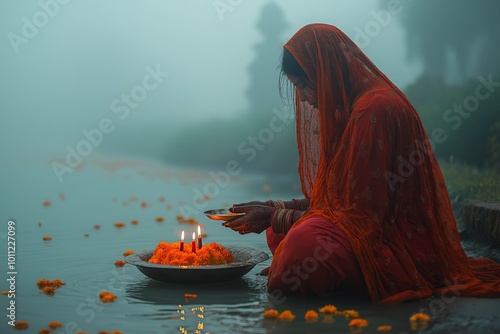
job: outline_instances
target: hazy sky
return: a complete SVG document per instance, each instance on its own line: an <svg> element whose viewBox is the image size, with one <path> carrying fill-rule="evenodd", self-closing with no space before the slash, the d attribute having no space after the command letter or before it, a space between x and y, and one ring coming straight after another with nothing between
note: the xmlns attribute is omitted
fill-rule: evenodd
<svg viewBox="0 0 500 334"><path fill-rule="evenodd" d="M395 14L378 23L374 12L381 9L380 0L271 0L53 0L25 1L9 0L4 2L0 15L1 51L1 107L0 129L5 137L15 138L16 149L29 148L46 143L56 152L79 137L83 128L96 127L103 118L121 119L129 125L136 122L166 119L172 123L218 117L234 116L245 111L248 103L245 91L249 85L248 66L255 56L253 47L261 37L255 27L262 7L271 2L280 5L289 26L283 37L284 42L307 23L320 22L336 25L352 38L356 39L358 32L371 27L380 29L371 32L370 40L361 48L400 88L413 81L420 71L419 65L406 63L404 36ZM138 100L126 102L122 97L135 93ZM13 141L3 142L0 147L4 150L13 145ZM225 11L215 9L214 4L225 4ZM399 10L405 10L403 1Z"/></svg>

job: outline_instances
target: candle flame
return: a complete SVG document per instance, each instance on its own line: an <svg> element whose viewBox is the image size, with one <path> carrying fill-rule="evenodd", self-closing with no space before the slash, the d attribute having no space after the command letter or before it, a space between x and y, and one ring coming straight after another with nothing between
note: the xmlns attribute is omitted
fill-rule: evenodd
<svg viewBox="0 0 500 334"><path fill-rule="evenodd" d="M193 232L192 237L193 240L195 240L195 232Z"/></svg>
<svg viewBox="0 0 500 334"><path fill-rule="evenodd" d="M198 224L198 236L202 235L201 234L200 224L199 226Z"/></svg>
<svg viewBox="0 0 500 334"><path fill-rule="evenodd" d="M182 231L181 236L181 240L184 241L184 231Z"/></svg>

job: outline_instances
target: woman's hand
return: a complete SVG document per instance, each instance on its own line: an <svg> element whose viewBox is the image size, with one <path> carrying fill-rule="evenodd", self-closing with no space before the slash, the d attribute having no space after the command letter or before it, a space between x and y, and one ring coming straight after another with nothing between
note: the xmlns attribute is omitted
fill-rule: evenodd
<svg viewBox="0 0 500 334"><path fill-rule="evenodd" d="M250 203L237 204L230 208L230 212L243 213L246 215L228 222L223 223L223 226L228 227L235 231L239 232L241 234L252 233L260 233L267 229L270 225L270 221L273 208L261 202L248 202Z"/></svg>

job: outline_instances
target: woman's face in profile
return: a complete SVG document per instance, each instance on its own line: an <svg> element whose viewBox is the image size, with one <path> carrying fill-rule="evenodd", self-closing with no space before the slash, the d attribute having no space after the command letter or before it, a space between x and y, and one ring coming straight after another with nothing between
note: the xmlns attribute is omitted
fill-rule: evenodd
<svg viewBox="0 0 500 334"><path fill-rule="evenodd" d="M306 102L312 106L316 108L318 107L318 102L317 91L316 87L309 79L305 78L301 78L291 75L287 75L288 79L294 86L297 90L300 102Z"/></svg>

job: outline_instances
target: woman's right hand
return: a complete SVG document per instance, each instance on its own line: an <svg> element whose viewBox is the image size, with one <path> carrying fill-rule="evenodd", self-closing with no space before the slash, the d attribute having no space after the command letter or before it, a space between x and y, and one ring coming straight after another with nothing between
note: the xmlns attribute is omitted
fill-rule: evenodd
<svg viewBox="0 0 500 334"><path fill-rule="evenodd" d="M233 204L232 208L236 207L249 206L257 205L258 206L271 206L265 202L259 201L250 201L250 202L235 204Z"/></svg>

